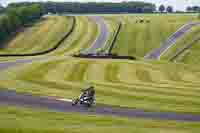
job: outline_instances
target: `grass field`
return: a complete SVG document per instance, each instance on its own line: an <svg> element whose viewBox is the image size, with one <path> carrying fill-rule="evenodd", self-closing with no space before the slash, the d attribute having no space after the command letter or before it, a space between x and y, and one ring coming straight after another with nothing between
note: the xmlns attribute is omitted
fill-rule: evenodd
<svg viewBox="0 0 200 133"><path fill-rule="evenodd" d="M172 121L145 120L143 119L132 119L109 116L84 115L82 115L75 113L59 113L42 110L24 108L14 107L9 107L5 105L1 106L0 113L0 132L5 133L63 133L95 133L109 132L120 133L123 131L125 133L134 133L132 132L141 133L174 133L172 132L179 133L198 133L200 129L200 123L187 123L189 122L180 123Z"/></svg>
<svg viewBox="0 0 200 133"><path fill-rule="evenodd" d="M27 65L14 68L1 73L0 87L17 90L19 92L25 92L37 95L43 95L54 96L64 98L73 98L79 95L81 86L82 87L89 84L94 84L97 92L97 102L107 104L124 106L154 111L165 111L198 113L200 112L199 103L199 89L200 85L199 78L200 78L198 66L194 66L179 64L155 62L131 61L116 61L106 60L108 61L101 60L97 61L93 60L76 59L68 57L51 57L51 59Z"/></svg>
<svg viewBox="0 0 200 133"><path fill-rule="evenodd" d="M50 16L46 17L43 17L43 19L36 23L32 26L30 27L24 28L22 32L17 33L16 37L12 38L5 46L3 49L0 49L0 54L23 54L41 52L47 50L53 47L64 37L71 27L72 25L72 17L58 16Z"/></svg>
<svg viewBox="0 0 200 133"><path fill-rule="evenodd" d="M149 52L155 48L159 47L161 42L162 42L166 39L180 27L186 23L190 21L197 21L197 16L195 15L166 15L158 15L160 14L152 15L148 15L142 14L144 15L130 15L118 16L120 20L123 24L121 32L118 39L117 38L116 46L113 52L118 53L121 55L130 55L138 57L142 57ZM138 20L150 21L148 24L147 22L141 23L135 21L140 21ZM118 17L114 16L116 20L117 18Z"/></svg>
<svg viewBox="0 0 200 133"><path fill-rule="evenodd" d="M192 48L191 48L187 50L181 55L180 56L176 61L181 62L188 64L200 64L200 56L199 52L200 48L200 41L196 42L195 44L193 44Z"/></svg>

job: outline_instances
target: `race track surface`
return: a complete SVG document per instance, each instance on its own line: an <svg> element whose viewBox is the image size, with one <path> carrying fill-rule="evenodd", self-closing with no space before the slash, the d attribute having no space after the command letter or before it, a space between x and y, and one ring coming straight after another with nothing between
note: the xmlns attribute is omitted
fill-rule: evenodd
<svg viewBox="0 0 200 133"><path fill-rule="evenodd" d="M159 48L156 49L151 51L151 52L146 54L144 58L145 59L159 59L162 54L168 49L175 44L175 41L181 37L193 27L195 26L199 26L200 24L199 22L195 22L197 23L189 23L184 25L173 34L165 41L161 44Z"/></svg>
<svg viewBox="0 0 200 133"><path fill-rule="evenodd" d="M107 26L104 21L102 17L97 16L93 16L89 18L91 19L91 20L95 22L96 22L96 23L98 26L100 32L98 38L96 38L96 39L91 46L91 47L86 50L85 50L80 53L85 54L95 54L97 49L101 48L105 43L109 35L109 31Z"/></svg>
<svg viewBox="0 0 200 133"><path fill-rule="evenodd" d="M0 71L2 71L11 67L13 67L19 65L30 63L35 60L39 61L45 59L44 57L38 57L36 58L22 59L18 59L14 61L0 62Z"/></svg>
<svg viewBox="0 0 200 133"><path fill-rule="evenodd" d="M182 114L173 113L167 112L146 112L142 110L126 108L109 106L109 105L97 105L91 108L88 108L80 105L74 106L72 106L72 103L67 101L58 100L53 98L45 97L38 97L24 94L20 94L13 91L7 91L9 90L2 91L1 89L0 94L0 104L4 104L21 106L39 108L47 109L51 111L62 112L76 112L86 114L110 115L114 116L118 116L132 118L146 118L151 119L166 120L187 121L196 122L200 122L200 115Z"/></svg>

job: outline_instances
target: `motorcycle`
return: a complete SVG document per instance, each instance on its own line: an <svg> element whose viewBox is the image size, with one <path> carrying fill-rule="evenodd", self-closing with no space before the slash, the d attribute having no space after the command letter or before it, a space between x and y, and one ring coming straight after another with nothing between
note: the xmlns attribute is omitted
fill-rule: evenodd
<svg viewBox="0 0 200 133"><path fill-rule="evenodd" d="M79 105L84 105L85 106L90 107L95 104L95 100L96 99L85 96L83 94L79 96L79 98L74 99L72 102L72 106L74 106L78 104L79 103L81 104Z"/></svg>

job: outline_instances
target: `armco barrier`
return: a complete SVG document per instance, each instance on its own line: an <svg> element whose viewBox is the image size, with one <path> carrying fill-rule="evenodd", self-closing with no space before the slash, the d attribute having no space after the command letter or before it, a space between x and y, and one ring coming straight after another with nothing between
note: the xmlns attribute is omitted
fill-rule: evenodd
<svg viewBox="0 0 200 133"><path fill-rule="evenodd" d="M111 54L116 42L118 36L120 32L122 25L120 21L117 31L114 36L109 49L108 54Z"/></svg>
<svg viewBox="0 0 200 133"><path fill-rule="evenodd" d="M169 61L173 61L180 55L185 51L193 46L196 42L200 41L200 37L196 37L198 38L195 38L192 42L181 49L180 49L175 53L176 54L172 56L169 60Z"/></svg>
<svg viewBox="0 0 200 133"><path fill-rule="evenodd" d="M55 46L47 50L40 52L33 53L27 54L3 54L1 55L0 53L0 57L18 57L33 56L37 56L46 54L51 52L57 49L63 42L68 36L69 38L69 34L70 36L71 34L74 30L76 24L76 20L74 16L72 16L73 18L73 22L71 23L73 23L69 32L67 32L67 34L63 37L61 39Z"/></svg>
<svg viewBox="0 0 200 133"><path fill-rule="evenodd" d="M79 54L77 55L73 55L73 57L85 58L94 59L125 59L132 60L136 60L136 58L131 56L120 56L111 54L103 55L99 55L85 54Z"/></svg>

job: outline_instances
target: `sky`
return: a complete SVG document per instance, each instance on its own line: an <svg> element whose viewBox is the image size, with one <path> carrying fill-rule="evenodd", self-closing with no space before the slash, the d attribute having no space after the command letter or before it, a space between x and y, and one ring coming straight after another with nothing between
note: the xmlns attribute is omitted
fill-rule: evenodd
<svg viewBox="0 0 200 133"><path fill-rule="evenodd" d="M31 1L29 2L34 1L57 1L55 2L65 1L70 2L68 1L73 1L88 2L115 2L130 1L139 1L150 2L156 4L158 7L161 4L163 4L167 6L170 5L174 7L176 11L177 10L182 10L182 11L188 6L195 5L199 5L200 7L200 0L0 0L0 3L4 5L8 5L6 4L14 2Z"/></svg>

